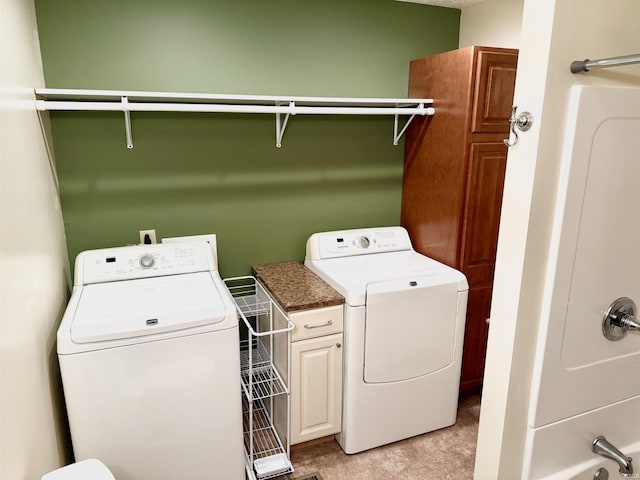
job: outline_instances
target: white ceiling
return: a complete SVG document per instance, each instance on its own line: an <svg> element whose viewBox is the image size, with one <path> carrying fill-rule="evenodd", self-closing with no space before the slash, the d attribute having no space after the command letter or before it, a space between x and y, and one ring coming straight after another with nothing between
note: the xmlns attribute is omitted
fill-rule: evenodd
<svg viewBox="0 0 640 480"><path fill-rule="evenodd" d="M482 2L486 0L396 0L411 3L415 3L431 5L447 7L454 8L462 8L477 4Z"/></svg>

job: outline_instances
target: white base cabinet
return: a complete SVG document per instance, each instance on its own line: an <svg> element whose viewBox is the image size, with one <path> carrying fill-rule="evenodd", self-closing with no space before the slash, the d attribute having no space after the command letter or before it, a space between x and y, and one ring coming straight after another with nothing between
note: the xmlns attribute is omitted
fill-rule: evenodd
<svg viewBox="0 0 640 480"><path fill-rule="evenodd" d="M342 333L291 342L291 380L290 384L291 392L291 444L296 444L340 432L341 428L342 384Z"/></svg>
<svg viewBox="0 0 640 480"><path fill-rule="evenodd" d="M291 332L291 342L288 346L281 343L277 347L276 364L284 362L286 350L290 352L290 375L288 381L290 388L290 422L289 439L291 445L335 434L341 432L342 406L343 327L343 305L290 312L287 319L295 326Z"/></svg>
<svg viewBox="0 0 640 480"><path fill-rule="evenodd" d="M289 397L281 395L273 398L275 416L274 426L288 444L296 444L339 433L342 425L343 336L344 298L298 261L252 266L260 282L270 293L281 308L274 309L273 313L277 326L289 322L292 327L289 335L274 335L272 355L274 365L289 389Z"/></svg>

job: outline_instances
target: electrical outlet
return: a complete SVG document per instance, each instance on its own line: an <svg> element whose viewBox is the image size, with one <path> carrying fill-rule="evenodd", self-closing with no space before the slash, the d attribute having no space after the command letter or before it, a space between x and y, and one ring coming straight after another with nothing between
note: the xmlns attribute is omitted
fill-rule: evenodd
<svg viewBox="0 0 640 480"><path fill-rule="evenodd" d="M157 243L156 240L156 236L155 229L150 229L152 230L140 230L139 233L140 240L140 244L144 244L145 242L145 235L148 235L151 242L153 244Z"/></svg>

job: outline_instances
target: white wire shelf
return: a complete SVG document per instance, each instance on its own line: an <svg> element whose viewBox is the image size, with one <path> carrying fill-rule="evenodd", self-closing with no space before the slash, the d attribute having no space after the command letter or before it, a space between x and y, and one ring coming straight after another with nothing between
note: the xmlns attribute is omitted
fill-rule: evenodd
<svg viewBox="0 0 640 480"><path fill-rule="evenodd" d="M415 116L434 115L433 99L383 98L361 98L246 95L158 92L109 90L64 89L35 89L36 98L36 108L41 111L124 111L126 143L128 148L133 148L130 112L182 112L276 114L276 146L280 148L288 120L291 115L394 115L394 129L393 144L396 145ZM404 126L399 128L399 116L409 116Z"/></svg>
<svg viewBox="0 0 640 480"><path fill-rule="evenodd" d="M224 282L231 294L236 304L237 310L251 336L256 337L272 336L277 334L289 332L295 327L289 320L285 312L272 300L270 296L254 277L250 276L239 277L225 278ZM284 322L282 328L276 328L273 323L275 310L279 311L280 317ZM268 328L260 324L261 317L268 319Z"/></svg>
<svg viewBox="0 0 640 480"><path fill-rule="evenodd" d="M253 411L253 434L254 458L257 459L266 457L284 452L283 446L274 430L271 419L264 406L261 402L257 402L254 406ZM245 448L249 449L250 435L249 408L246 402L243 406L243 413L244 435Z"/></svg>
<svg viewBox="0 0 640 480"><path fill-rule="evenodd" d="M287 394L288 390L282 378L273 364L271 359L259 340L254 339L241 342L241 378L244 391L249 400L254 400L263 399L283 394Z"/></svg>
<svg viewBox="0 0 640 480"><path fill-rule="evenodd" d="M268 314L270 310L270 300L260 300L257 295L247 295L245 296L238 296L234 297L237 306L245 316L255 316Z"/></svg>
<svg viewBox="0 0 640 480"><path fill-rule="evenodd" d="M244 434L245 454L249 461L249 455L247 452L253 451L253 462L262 459L267 459L270 457L287 456L287 452L279 438L269 414L263 403L260 401L254 402L252 408L246 399L243 399L243 418ZM281 470L271 475L258 475L258 478L263 479L273 478L294 471L290 461L287 460L288 468L285 472Z"/></svg>

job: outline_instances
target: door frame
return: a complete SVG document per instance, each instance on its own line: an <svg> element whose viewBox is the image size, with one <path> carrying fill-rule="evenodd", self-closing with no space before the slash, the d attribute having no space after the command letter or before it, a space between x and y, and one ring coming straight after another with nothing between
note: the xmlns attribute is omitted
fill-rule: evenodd
<svg viewBox="0 0 640 480"><path fill-rule="evenodd" d="M474 477L478 480L521 478L527 429L533 368L544 294L546 276L571 87L577 85L639 86L640 82L640 65L592 71L586 74L572 74L568 68L571 61L586 57L603 58L621 55L640 48L634 19L640 17L640 2L632 0L591 0L586 7L583 0L524 0L514 104L533 114L532 130L520 134L518 144L509 150L499 237Z"/></svg>

